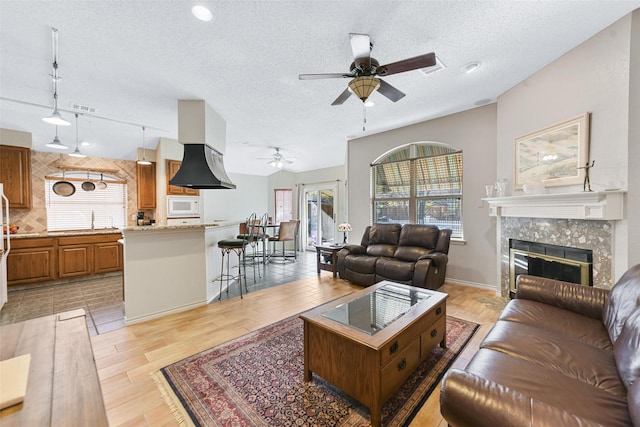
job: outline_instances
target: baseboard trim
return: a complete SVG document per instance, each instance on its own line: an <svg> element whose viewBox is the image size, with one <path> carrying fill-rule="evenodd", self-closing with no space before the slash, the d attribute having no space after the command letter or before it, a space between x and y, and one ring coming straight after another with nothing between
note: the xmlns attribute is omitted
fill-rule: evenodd
<svg viewBox="0 0 640 427"><path fill-rule="evenodd" d="M166 316L166 315L178 313L207 305L206 301L198 302L177 307L167 310L160 311L132 318L124 317L124 322L125 326L129 326L135 324L144 322Z"/></svg>
<svg viewBox="0 0 640 427"><path fill-rule="evenodd" d="M487 284L475 282L461 280L449 278L445 278L445 283L447 283L459 285L472 287L484 289L494 291L499 294L501 291L494 286Z"/></svg>

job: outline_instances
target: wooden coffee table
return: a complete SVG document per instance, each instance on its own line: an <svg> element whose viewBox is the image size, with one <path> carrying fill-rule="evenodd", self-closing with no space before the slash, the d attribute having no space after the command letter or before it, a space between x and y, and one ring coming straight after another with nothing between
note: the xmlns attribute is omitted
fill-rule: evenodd
<svg viewBox="0 0 640 427"><path fill-rule="evenodd" d="M300 315L304 323L304 379L309 382L315 373L369 407L372 427L380 426L382 406L397 390L423 360L427 358L438 343L444 348L446 337L446 299L448 295L440 292L384 281L313 309Z"/></svg>

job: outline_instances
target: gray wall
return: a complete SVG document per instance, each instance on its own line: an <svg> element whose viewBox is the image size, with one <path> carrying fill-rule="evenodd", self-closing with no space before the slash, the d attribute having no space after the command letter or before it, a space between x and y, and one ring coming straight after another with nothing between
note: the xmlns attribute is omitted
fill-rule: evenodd
<svg viewBox="0 0 640 427"><path fill-rule="evenodd" d="M452 244L447 272L449 280L468 284L489 285L498 289L497 277L495 220L489 217L487 206L482 203L481 198L485 196L485 185L493 183L496 179L496 104L486 106L393 130L348 141L348 201L349 221L354 229L351 240L355 241L361 238L364 228L371 222L370 187L370 164L381 155L394 148L411 142L426 141L441 142L463 150L463 223L465 244Z"/></svg>

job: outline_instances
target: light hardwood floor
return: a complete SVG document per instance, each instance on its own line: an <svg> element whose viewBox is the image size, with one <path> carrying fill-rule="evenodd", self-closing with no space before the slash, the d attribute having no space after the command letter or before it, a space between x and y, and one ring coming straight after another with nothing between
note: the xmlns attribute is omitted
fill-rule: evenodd
<svg viewBox="0 0 640 427"><path fill-rule="evenodd" d="M111 426L172 426L177 425L168 407L164 402L150 374L171 363L336 298L362 288L325 274L248 294L243 299L235 298L192 310L95 336L91 338L109 422ZM486 290L456 285L446 284L438 290L448 293L447 314L481 324L481 328L453 366L464 367L478 348L479 344L496 320L499 313L475 298L494 298L496 293ZM447 427L439 412L439 393L434 391L410 426L430 426Z"/></svg>

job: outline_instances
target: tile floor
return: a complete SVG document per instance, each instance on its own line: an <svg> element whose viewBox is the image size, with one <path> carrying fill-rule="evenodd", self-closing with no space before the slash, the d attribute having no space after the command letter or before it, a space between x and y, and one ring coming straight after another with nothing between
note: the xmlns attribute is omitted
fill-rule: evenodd
<svg viewBox="0 0 640 427"><path fill-rule="evenodd" d="M122 274L118 273L89 280L82 280L66 283L39 287L34 285L9 288L8 301L0 312L0 326L60 312L82 308L87 312L86 323L91 336L100 334L124 327L124 312ZM261 265L256 266L256 280L254 281L253 266L247 266L247 285L250 292L317 275L315 252L299 252L296 262L279 263L275 260L265 266ZM228 294L223 291L222 300L239 296L238 283L231 283ZM332 274L326 271L321 274Z"/></svg>

